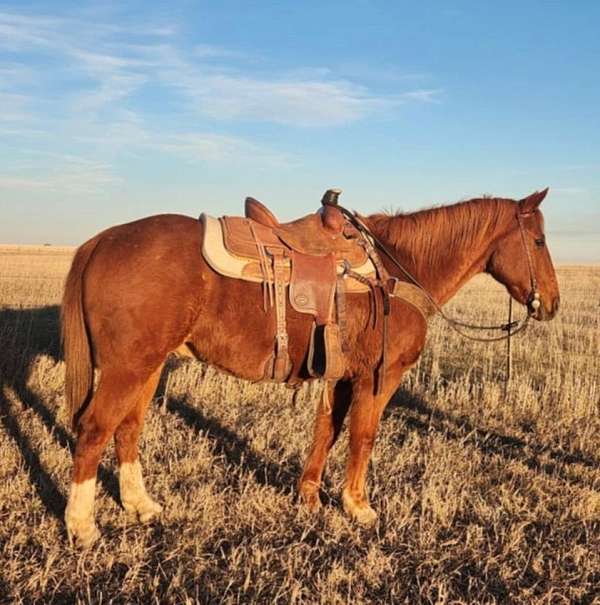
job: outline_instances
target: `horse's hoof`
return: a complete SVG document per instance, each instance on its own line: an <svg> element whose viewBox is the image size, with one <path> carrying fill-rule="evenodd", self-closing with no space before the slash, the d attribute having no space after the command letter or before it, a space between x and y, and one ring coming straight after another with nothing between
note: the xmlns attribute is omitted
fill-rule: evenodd
<svg viewBox="0 0 600 605"><path fill-rule="evenodd" d="M131 518L133 520L138 521L143 524L150 522L161 514L163 510L163 507L149 497L148 497L141 501L134 504L125 502L123 504L125 510Z"/></svg>
<svg viewBox="0 0 600 605"><path fill-rule="evenodd" d="M67 526L67 534L70 545L77 548L86 549L92 546L97 541L100 536L100 533L93 522L85 525L81 524L77 527Z"/></svg>
<svg viewBox="0 0 600 605"><path fill-rule="evenodd" d="M321 507L321 502L319 494L319 487L312 483L308 484L301 484L299 488L300 502L305 509L312 513L316 513Z"/></svg>
<svg viewBox="0 0 600 605"><path fill-rule="evenodd" d="M164 508L153 500L149 500L149 502L145 503L144 507L138 510L139 521L143 524L149 523L156 518L160 516Z"/></svg>
<svg viewBox="0 0 600 605"><path fill-rule="evenodd" d="M355 521L361 525L369 527L375 524L377 520L378 516L377 512L369 505L364 505L359 508L355 511L354 516Z"/></svg>
<svg viewBox="0 0 600 605"><path fill-rule="evenodd" d="M366 526L373 526L377 520L378 516L377 512L365 501L361 502L357 502L348 494L344 491L343 496L343 507L346 513L354 520L361 525Z"/></svg>

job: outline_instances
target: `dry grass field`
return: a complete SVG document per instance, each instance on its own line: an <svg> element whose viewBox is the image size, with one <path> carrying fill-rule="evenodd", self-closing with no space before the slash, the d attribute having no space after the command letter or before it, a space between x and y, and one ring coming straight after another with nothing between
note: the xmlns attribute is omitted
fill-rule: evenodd
<svg viewBox="0 0 600 605"><path fill-rule="evenodd" d="M514 341L514 377L507 399L503 395L504 344L479 344L462 340L438 320L433 320L426 351L390 404L381 427L370 470L370 499L381 515L374 529L359 528L342 514L340 498L346 440L344 433L332 453L322 496L325 505L315 517L300 509L295 499L295 485L309 443L318 382L293 393L286 388L242 383L195 362L171 361L147 418L141 450L148 489L166 508L160 524L134 526L119 505L113 450L107 451L99 474L97 521L104 537L88 552L73 551L67 544L62 518L69 481L73 438L62 411L64 366L59 351L58 306L72 251L57 248L1 247L0 258L0 603L545 603L600 603L600 267L559 267L562 305L558 318L544 325L535 322ZM503 320L507 297L497 285L482 276L469 284L449 307L456 314L476 320Z"/></svg>

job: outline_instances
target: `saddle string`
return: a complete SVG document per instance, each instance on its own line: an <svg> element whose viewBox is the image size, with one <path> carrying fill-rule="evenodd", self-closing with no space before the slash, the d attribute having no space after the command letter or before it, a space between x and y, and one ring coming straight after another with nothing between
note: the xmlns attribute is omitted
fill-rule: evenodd
<svg viewBox="0 0 600 605"><path fill-rule="evenodd" d="M468 323L448 316L429 292L395 257L383 242L373 234L357 215L340 205L335 205L361 233L365 237L371 239L375 244L408 279L421 290L432 305L440 315L450 326L453 330L466 339L479 342L495 342L505 340L527 328L531 315L529 311L523 320L513 321L509 319L508 323L496 325L481 325ZM539 308L539 294L537 290L537 284L533 270L533 265L529 250L526 244L521 216L517 212L517 218L526 253L532 288L532 307L536 302ZM478 337L466 333L461 328L476 330L499 330L507 333L496 337Z"/></svg>
<svg viewBox="0 0 600 605"><path fill-rule="evenodd" d="M259 259L259 263L262 273L266 277L262 284L263 294L263 308L265 312L273 306L273 296L274 280L271 279L270 263L264 246L258 237L251 221L248 221L250 231L254 239Z"/></svg>

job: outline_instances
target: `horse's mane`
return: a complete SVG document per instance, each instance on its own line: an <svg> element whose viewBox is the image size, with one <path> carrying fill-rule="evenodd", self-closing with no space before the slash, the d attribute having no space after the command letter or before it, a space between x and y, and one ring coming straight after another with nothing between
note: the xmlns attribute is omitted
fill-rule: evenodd
<svg viewBox="0 0 600 605"><path fill-rule="evenodd" d="M508 221L509 217L514 216L515 201L499 198L483 197L444 206L435 207L408 213L379 213L366 217L368 223L374 231L397 249L410 256L414 262L424 263L433 268L447 261L450 255L469 248L474 248L493 233L499 232Z"/></svg>

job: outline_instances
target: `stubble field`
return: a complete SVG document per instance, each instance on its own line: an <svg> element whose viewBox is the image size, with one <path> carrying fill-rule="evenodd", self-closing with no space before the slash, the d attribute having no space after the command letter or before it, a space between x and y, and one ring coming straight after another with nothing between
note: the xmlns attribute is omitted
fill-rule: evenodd
<svg viewBox="0 0 600 605"><path fill-rule="evenodd" d="M107 451L100 470L96 509L102 540L88 552L73 551L67 544L62 518L69 482L73 437L62 410L64 366L59 348L58 307L72 250L52 248L0 247L0 603L90 603L600 603L600 267L559 267L562 308L554 322L533 325L513 342L513 380L506 399L503 392L504 344L478 344L462 340L437 319L432 321L427 349L389 405L380 430L369 474L371 501L381 515L374 529L359 528L344 516L339 499L347 438L344 432L330 457L322 497L325 505L317 515L307 514L295 500L295 487L311 436L313 413L321 385L313 383L296 392L281 387L248 384L220 374L196 362L171 360L148 414L141 447L148 491L166 507L161 521L147 526L133 525L120 506L112 447ZM483 276L472 281L448 307L455 313L479 321L504 320L506 297L501 288Z"/></svg>

